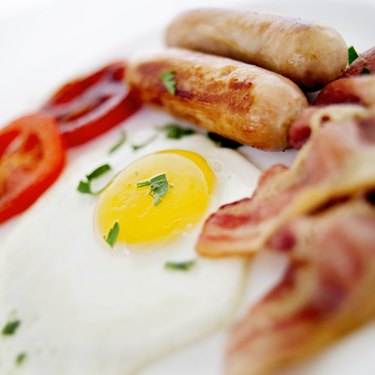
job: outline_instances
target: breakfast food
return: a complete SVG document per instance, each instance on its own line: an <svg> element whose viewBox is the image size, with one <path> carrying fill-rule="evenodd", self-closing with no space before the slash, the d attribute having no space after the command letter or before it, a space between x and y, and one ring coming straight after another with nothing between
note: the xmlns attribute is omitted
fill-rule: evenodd
<svg viewBox="0 0 375 375"><path fill-rule="evenodd" d="M289 130L288 139L290 145L299 150L306 142L309 138L311 133L311 128L317 128L323 126L327 121L340 122L344 122L348 120L357 120L369 118L371 115L371 111L367 110L364 106L357 104L341 104L339 105L311 106L305 109L297 118L293 123ZM341 98L345 98L345 96L341 96Z"/></svg>
<svg viewBox="0 0 375 375"><path fill-rule="evenodd" d="M167 138L160 126L173 120L168 116L144 109L135 120L126 124L128 141L110 155L106 152L118 140L119 130L80 148L79 157L70 159L61 178L52 186L47 194L27 211L6 241L2 240L0 267L0 323L19 320L21 325L13 336L0 336L3 348L0 352L1 372L6 374L15 370L15 359L20 352L26 352L27 358L21 369L30 374L74 373L87 374L131 374L152 361L206 336L229 323L240 301L246 274L247 260L234 259L216 262L198 257L194 251L194 245L207 210L211 213L220 204L244 197L255 185L259 171L235 151L218 147L204 135L194 134L178 139ZM131 229L132 238L121 239L121 233L126 235L126 224L119 220L120 232L113 249L104 240L100 225L101 215L113 209L128 188L130 183L136 194L130 197L134 206L133 218L148 223ZM92 181L93 192L117 176L101 196L103 211L99 208L99 198L94 194L82 194L76 190L79 181L95 167L110 164L111 170L101 176L102 181ZM187 225L177 225L169 236L158 237L165 224L172 216L177 220L185 220L197 200L193 188L203 187L206 180L206 198L200 198L207 207ZM154 197L149 194L150 186L136 187L138 183L148 180L161 172L165 173L171 188L158 204L154 206ZM121 181L123 173L130 173L133 167L139 172L134 181ZM138 145L155 134L157 139L142 148ZM120 183L122 187L117 196L113 190ZM151 223L156 212L158 220Z"/></svg>
<svg viewBox="0 0 375 375"><path fill-rule="evenodd" d="M76 146L86 142L98 136L119 124L134 113L140 108L141 104L135 96L128 92L127 87L122 83L126 68L124 62L115 62L87 76L78 78L62 86L43 106L41 110L46 113L55 118L57 122L65 143L69 147Z"/></svg>
<svg viewBox="0 0 375 375"><path fill-rule="evenodd" d="M365 75L363 76L355 76L336 80L327 85L321 90L314 103L316 105L324 105L342 103L355 103L367 106L375 106L375 75Z"/></svg>
<svg viewBox="0 0 375 375"><path fill-rule="evenodd" d="M315 89L322 86L339 77L345 69L347 64L347 49L344 41L340 34L331 27L315 22L264 14L241 10L219 9L199 9L186 12L175 18L169 26L166 33L166 42L168 46L186 48L199 51L233 58L271 70L291 79L299 85L309 89Z"/></svg>
<svg viewBox="0 0 375 375"><path fill-rule="evenodd" d="M375 233L375 214L373 193L368 195L363 194L313 214L302 215L285 221L277 231L263 250L289 255L290 263L281 281L251 310L235 324L231 332L227 349L226 373L230 375L253 375L273 373L274 370L300 360L325 347L341 337L373 319L375 315L375 303L370 297L375 280L375 255L374 251Z"/></svg>
<svg viewBox="0 0 375 375"><path fill-rule="evenodd" d="M307 108L297 117L289 129L288 140L289 144L298 150L306 142L310 135L311 131L311 127L320 126L324 123L331 120L338 122L348 119L356 119L367 118L372 115L375 107L375 75L365 75L363 76L352 76L345 78L341 78L330 83L320 91L314 102L314 105Z"/></svg>
<svg viewBox="0 0 375 375"><path fill-rule="evenodd" d="M118 62L109 65L87 76L76 79L66 84L57 91L42 108L40 112L20 118L4 128L0 130L0 223L8 220L24 211L34 203L53 183L62 171L65 160L65 146L70 147L79 145L93 139L117 125L133 114L140 108L141 104L138 98L128 91L123 82L125 67L124 62Z"/></svg>
<svg viewBox="0 0 375 375"><path fill-rule="evenodd" d="M334 122L326 122L323 127L319 127L319 121L313 129L309 141L299 153L290 170L282 165L275 165L265 172L260 179L258 187L253 197L222 207L206 221L197 246L198 252L202 255L217 257L232 255L251 255L261 250L277 227L287 220L300 214L314 211L361 189L371 189L375 184L375 177L372 171L374 148L372 142L373 118L370 112L368 118L347 120L343 124Z"/></svg>
<svg viewBox="0 0 375 375"><path fill-rule="evenodd" d="M179 49L167 49L157 53L153 53L129 60L126 79L130 88L139 94L143 102L165 109L176 116L190 121L216 133L244 144L265 150L282 150L288 147L287 138L288 128L297 115L307 106L307 101L304 95L297 86L287 79L279 75L254 66L228 59ZM163 82L162 74L173 72L174 92L169 92Z"/></svg>
<svg viewBox="0 0 375 375"><path fill-rule="evenodd" d="M375 278L375 215L374 202L375 178L372 172L375 158L375 120L370 111L366 119L347 119L341 122L328 121L322 126L313 126L310 138L301 150L290 169L278 164L265 172L253 197L224 206L207 220L199 240L198 249L201 254L217 257L250 254L262 251L280 252L288 257L289 265L280 282L234 325L229 339L227 357L227 373L231 375L250 375L270 373L274 369L303 358L320 349L375 317L375 304L368 300Z"/></svg>
<svg viewBox="0 0 375 375"><path fill-rule="evenodd" d="M115 178L111 184L102 194L98 203L97 213L100 231L104 237L117 221L119 228L119 234L117 239L126 243L128 248L134 244L159 241L165 242L174 237L201 220L208 208L215 184L215 175L205 158L194 152L179 149L164 151L146 156L131 164Z"/></svg>
<svg viewBox="0 0 375 375"><path fill-rule="evenodd" d="M40 114L36 114L23 117L14 121L0 131L0 224L24 211L34 203L54 182L60 174L64 166L65 158L65 150L54 118Z"/></svg>
<svg viewBox="0 0 375 375"><path fill-rule="evenodd" d="M0 214L3 189L9 195L21 187L30 192L42 192L38 185L40 174L31 173L48 158L50 168L46 173L51 189L19 218L1 226L0 277L0 373L55 374L156 374L148 364L219 330L220 338L229 333L225 359L223 346L209 347L208 355L198 347L204 374L265 375L314 353L375 317L375 304L369 300L375 280L374 144L375 136L372 76L352 78L339 102L355 93L355 104L309 107L301 90L286 78L263 69L221 57L182 50L169 49L142 59L132 59L127 76L131 91L124 84L125 63L113 63L88 76L66 84L41 108L55 118L39 114L26 117L0 132ZM186 123L176 124L176 119L146 107L130 118L141 106L140 98L204 128L263 149L302 148L291 168L277 163L260 176L252 155L278 162L285 154L241 148L248 158L220 147L240 146ZM284 275L280 263L264 276L273 278L274 285L245 281L258 272L253 266L262 256L279 257L287 267ZM371 52L363 54L355 70L371 73ZM69 164L53 186L52 181L61 171L64 158L63 141L68 147L82 145L69 152ZM340 88L340 78L324 88L328 98L335 98L334 87ZM303 34L320 28L298 21ZM20 141L16 136L29 129L30 120L34 134ZM274 32L272 17L257 15ZM205 371L212 355L218 363L214 370ZM177 370L163 367L158 373L180 373L180 361ZM124 127L96 137L125 120ZM38 132L54 134L39 143ZM257 289L257 298L247 295L250 288ZM281 23L290 21L274 16ZM371 350L371 343L360 348ZM341 40L333 31L333 40ZM256 192L249 198L259 180ZM200 254L195 253L196 240ZM20 197L34 197L28 193Z"/></svg>
<svg viewBox="0 0 375 375"><path fill-rule="evenodd" d="M276 251L288 256L290 263L281 281L236 324L231 332L228 347L228 374L235 375L263 374L281 366L300 359L318 350L367 321L375 317L375 304L367 301L375 279L375 261L373 244L375 229L375 213L374 204L375 174L372 166L375 160L374 134L375 122L370 111L368 118L344 120L340 122L328 121L321 126L312 127L312 134L290 169L277 165L265 172L253 197L223 207L208 219L199 240L198 249L201 254L217 257L255 253L261 251Z"/></svg>
<svg viewBox="0 0 375 375"><path fill-rule="evenodd" d="M348 77L355 76L363 74L368 74L375 73L375 47L374 47L364 52L353 61L344 72L342 77ZM356 54L357 55L356 51L354 50Z"/></svg>

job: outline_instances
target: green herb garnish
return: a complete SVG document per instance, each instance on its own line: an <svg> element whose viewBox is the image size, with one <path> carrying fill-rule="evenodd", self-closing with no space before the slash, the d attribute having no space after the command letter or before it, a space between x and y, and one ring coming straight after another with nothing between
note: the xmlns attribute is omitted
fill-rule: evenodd
<svg viewBox="0 0 375 375"><path fill-rule="evenodd" d="M164 267L167 269L172 270L187 271L189 270L195 265L196 261L195 260L191 260L189 261L177 262L173 262L169 261L165 263Z"/></svg>
<svg viewBox="0 0 375 375"><path fill-rule="evenodd" d="M21 365L24 361L26 358L27 354L23 352L21 353L19 353L16 358L15 361L15 362L17 365Z"/></svg>
<svg viewBox="0 0 375 375"><path fill-rule="evenodd" d="M134 152L135 151L136 151L146 146L154 141L157 137L157 135L154 135L141 144L135 145L137 144L132 144L131 146Z"/></svg>
<svg viewBox="0 0 375 375"><path fill-rule="evenodd" d="M77 189L80 193L87 194L92 194L91 190L90 183L86 181L80 181L77 187Z"/></svg>
<svg viewBox="0 0 375 375"><path fill-rule="evenodd" d="M137 188L145 187L146 186L150 186L151 184L150 180L148 181L146 181L137 183Z"/></svg>
<svg viewBox="0 0 375 375"><path fill-rule="evenodd" d="M2 334L5 335L9 336L15 334L21 323L19 320L14 320L10 321L4 326L2 330Z"/></svg>
<svg viewBox="0 0 375 375"><path fill-rule="evenodd" d="M359 56L359 55L353 46L351 46L348 50L348 65L351 65Z"/></svg>
<svg viewBox="0 0 375 375"><path fill-rule="evenodd" d="M89 174L86 176L87 180L92 181L92 180L97 178L111 170L111 166L109 164L106 164L102 165L97 168Z"/></svg>
<svg viewBox="0 0 375 375"><path fill-rule="evenodd" d="M118 235L120 230L120 227L118 222L115 222L113 226L109 231L106 237L104 238L107 243L112 247L113 247L117 240Z"/></svg>
<svg viewBox="0 0 375 375"><path fill-rule="evenodd" d="M182 137L191 135L195 133L196 132L192 129L182 127L177 124L171 123L159 128L158 129L165 132L168 139L181 139Z"/></svg>
<svg viewBox="0 0 375 375"><path fill-rule="evenodd" d="M140 188L149 186L150 190L149 195L154 199L153 202L154 206L156 206L161 203L161 197L164 197L172 186L172 185L169 184L167 179L166 174L161 174L159 175L154 177L147 181L144 181L137 183L137 188Z"/></svg>
<svg viewBox="0 0 375 375"><path fill-rule="evenodd" d="M174 70L170 70L166 72L160 74L160 76L165 87L170 94L174 95L176 91L175 71Z"/></svg>
<svg viewBox="0 0 375 375"><path fill-rule="evenodd" d="M120 139L109 149L108 153L111 154L119 149L126 141L127 136L125 131L121 131L120 135Z"/></svg>
<svg viewBox="0 0 375 375"><path fill-rule="evenodd" d="M208 138L215 142L219 147L234 149L236 149L242 146L243 145L235 141L228 139L217 134L212 132L208 132L207 137L208 135Z"/></svg>
<svg viewBox="0 0 375 375"><path fill-rule="evenodd" d="M106 186L102 189L96 192L93 192L91 188L91 182L95 179L106 173L111 170L111 168L109 164L105 164L93 170L90 174L86 175L86 181L80 181L77 187L77 190L81 193L86 194L90 194L95 195L100 193L108 186Z"/></svg>

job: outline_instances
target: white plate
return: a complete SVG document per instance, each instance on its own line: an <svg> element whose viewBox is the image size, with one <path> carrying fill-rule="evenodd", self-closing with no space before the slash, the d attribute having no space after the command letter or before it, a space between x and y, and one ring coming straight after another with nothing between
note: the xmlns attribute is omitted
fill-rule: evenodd
<svg viewBox="0 0 375 375"><path fill-rule="evenodd" d="M77 3L61 1L36 13L30 12L3 21L0 25L0 83L0 124L4 125L8 121L39 106L52 90L68 78L91 69L116 57L121 57L134 51L162 45L162 27L151 30L159 24L187 5L178 5L171 1L161 1L156 10L162 12L164 16L152 17L152 9L141 17L145 4L151 7L152 2L146 0L137 2L127 14L129 5L113 0L89 2L85 0ZM375 8L370 1L355 2L347 1L321 1L307 2L291 0L282 2L248 2L244 5L240 3L237 7L322 21L334 26L344 37L348 45L355 45L360 52L373 46ZM373 355L373 344L375 340L375 324L362 328L310 360L286 372L287 374L320 375L336 374L345 375L357 374L366 375L375 375L375 359ZM143 371L142 375L188 374L203 375L218 374L222 372L223 349L225 344L225 330L211 337L159 361ZM277 260L261 258L257 260L244 307L254 302L278 278L276 273L273 280L267 276L267 269L278 268L280 273L282 269ZM246 148L244 152L250 160L262 168L276 162L289 162L294 154L288 153L267 153ZM229 1L191 1L189 6L208 5L231 5ZM0 228L0 237L4 237L19 218Z"/></svg>

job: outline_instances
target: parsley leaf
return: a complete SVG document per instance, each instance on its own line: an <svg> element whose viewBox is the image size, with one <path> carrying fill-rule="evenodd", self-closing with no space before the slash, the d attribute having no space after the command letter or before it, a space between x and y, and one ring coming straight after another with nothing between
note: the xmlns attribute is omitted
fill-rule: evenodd
<svg viewBox="0 0 375 375"><path fill-rule="evenodd" d="M139 188L141 187L150 186L151 184L151 182L149 181L143 181L145 182L141 182L137 183L137 187Z"/></svg>
<svg viewBox="0 0 375 375"><path fill-rule="evenodd" d="M77 189L80 193L87 194L92 194L90 184L90 182L86 181L80 181L77 187Z"/></svg>
<svg viewBox="0 0 375 375"><path fill-rule="evenodd" d="M105 236L105 241L112 247L113 247L117 240L118 235L120 230L120 227L118 222L115 222L113 226L109 231L106 237Z"/></svg>
<svg viewBox="0 0 375 375"><path fill-rule="evenodd" d="M165 87L170 94L174 95L176 91L175 71L174 70L170 70L166 72L160 74L160 76Z"/></svg>
<svg viewBox="0 0 375 375"><path fill-rule="evenodd" d="M182 127L177 124L171 123L159 128L159 130L164 131L166 134L167 138L172 139L181 139L182 137L191 135L195 133L196 132L192 129Z"/></svg>
<svg viewBox="0 0 375 375"><path fill-rule="evenodd" d="M137 144L132 144L131 146L134 152L135 151L136 151L146 146L154 141L157 137L157 135L154 135L141 144L135 145Z"/></svg>
<svg viewBox="0 0 375 375"><path fill-rule="evenodd" d="M217 146L225 148L236 149L242 146L243 145L235 141L228 139L217 134L212 132L208 132L207 134L208 138L215 142L217 145Z"/></svg>
<svg viewBox="0 0 375 375"><path fill-rule="evenodd" d="M21 365L24 361L26 358L27 354L24 352L20 353L19 353L16 358L15 361L17 365Z"/></svg>
<svg viewBox="0 0 375 375"><path fill-rule="evenodd" d="M195 264L196 262L195 260L191 260L189 261L177 262L173 262L169 261L165 263L164 267L167 269L171 270L186 271L190 270Z"/></svg>
<svg viewBox="0 0 375 375"><path fill-rule="evenodd" d="M111 170L111 168L109 164L105 164L103 165L102 165L97 168L89 174L86 177L88 181L92 181L94 179L99 177L107 172Z"/></svg>
<svg viewBox="0 0 375 375"><path fill-rule="evenodd" d="M348 65L352 64L359 56L357 52L353 46L351 46L348 50Z"/></svg>
<svg viewBox="0 0 375 375"><path fill-rule="evenodd" d="M111 154L118 150L126 141L127 136L125 131L121 131L120 135L120 139L109 149L108 153Z"/></svg>
<svg viewBox="0 0 375 375"><path fill-rule="evenodd" d="M96 192L93 192L91 188L91 181L97 178L111 170L111 168L109 164L105 164L101 166L100 166L86 176L86 181L80 181L77 187L77 190L81 193L86 194L90 194L95 195L100 193L108 186L106 186L102 189Z"/></svg>
<svg viewBox="0 0 375 375"><path fill-rule="evenodd" d="M172 185L169 184L167 179L166 174L161 174L159 175L154 177L147 181L138 182L137 184L137 188L141 188L143 187L150 186L150 190L149 194L154 199L153 203L155 207L156 206L161 203L161 197L164 197L172 186Z"/></svg>
<svg viewBox="0 0 375 375"><path fill-rule="evenodd" d="M5 335L9 336L15 334L21 323L19 320L14 320L10 321L4 326L2 330L2 334Z"/></svg>

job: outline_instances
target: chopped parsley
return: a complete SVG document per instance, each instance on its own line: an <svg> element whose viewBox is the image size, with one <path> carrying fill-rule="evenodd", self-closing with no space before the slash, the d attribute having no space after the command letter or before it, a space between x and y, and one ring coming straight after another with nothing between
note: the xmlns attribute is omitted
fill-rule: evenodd
<svg viewBox="0 0 375 375"><path fill-rule="evenodd" d="M174 70L170 70L166 72L160 74L160 76L165 87L170 94L174 95L176 91L175 71Z"/></svg>
<svg viewBox="0 0 375 375"><path fill-rule="evenodd" d="M21 323L19 320L13 320L11 321L10 321L4 326L2 330L2 334L8 336L15 334Z"/></svg>
<svg viewBox="0 0 375 375"><path fill-rule="evenodd" d="M111 168L109 164L105 164L101 166L100 166L90 173L90 174L86 175L86 181L80 181L77 187L77 190L81 193L86 194L90 194L95 195L101 193L106 187L106 186L102 189L96 192L93 192L91 188L91 182L95 179L106 173L111 170Z"/></svg>
<svg viewBox="0 0 375 375"><path fill-rule="evenodd" d="M24 352L18 354L15 360L16 365L21 365L24 361L28 355Z"/></svg>
<svg viewBox="0 0 375 375"><path fill-rule="evenodd" d="M120 230L120 227L118 222L115 222L113 226L109 231L106 237L104 237L105 241L112 247L113 247L117 240L118 235Z"/></svg>
<svg viewBox="0 0 375 375"><path fill-rule="evenodd" d="M191 135L195 133L194 129L184 128L182 127L177 124L171 123L159 128L159 130L165 132L167 138L172 139L181 139L182 137Z"/></svg>
<svg viewBox="0 0 375 375"><path fill-rule="evenodd" d="M350 46L348 50L348 65L351 65L359 56L359 55L353 46Z"/></svg>
<svg viewBox="0 0 375 375"><path fill-rule="evenodd" d="M146 146L154 141L157 137L157 135L154 135L141 144L135 145L137 144L132 144L131 146L134 152L135 151L136 151Z"/></svg>
<svg viewBox="0 0 375 375"><path fill-rule="evenodd" d="M217 134L212 132L208 132L207 137L208 135L208 138L215 142L217 145L217 146L225 148L236 149L242 146L243 145L235 141L228 139Z"/></svg>
<svg viewBox="0 0 375 375"><path fill-rule="evenodd" d="M89 181L93 180L93 179L97 178L111 170L111 168L109 164L105 164L97 168L89 174L86 176Z"/></svg>
<svg viewBox="0 0 375 375"><path fill-rule="evenodd" d="M164 197L172 186L172 185L169 184L167 179L166 174L161 174L159 175L154 177L147 181L138 182L137 184L137 188L148 187L149 185L150 189L149 195L153 198L153 202L154 206L160 205L161 201L161 197Z"/></svg>
<svg viewBox="0 0 375 375"><path fill-rule="evenodd" d="M165 268L170 270L187 271L189 270L195 265L196 261L194 260L189 260L191 261L175 262L169 261L164 264Z"/></svg>
<svg viewBox="0 0 375 375"><path fill-rule="evenodd" d="M109 149L108 153L111 154L118 150L126 141L127 136L125 131L123 129L120 134L120 139Z"/></svg>

